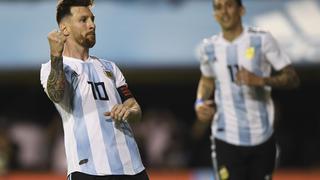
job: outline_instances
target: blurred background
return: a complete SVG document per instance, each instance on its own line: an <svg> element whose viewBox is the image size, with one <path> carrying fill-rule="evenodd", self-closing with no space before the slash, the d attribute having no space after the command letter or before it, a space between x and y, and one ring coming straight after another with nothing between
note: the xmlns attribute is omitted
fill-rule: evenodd
<svg viewBox="0 0 320 180"><path fill-rule="evenodd" d="M143 110L143 122L133 126L144 163L149 170L152 179L186 179L195 180L212 179L210 148L210 131L207 127L203 133L194 128L195 116L193 108L200 72L195 50L203 38L209 37L220 31L218 24L213 20L211 0L96 0L93 11L96 17L96 26L97 42L90 54L116 62L124 74L131 89ZM63 141L63 134L59 115L45 94L40 84L39 75L41 64L49 60L48 32L57 27L55 19L56 0L0 0L0 149L0 179L65 179L66 168ZM273 96L276 108L276 136L281 150L275 179L320 179L320 113L319 109L320 95L320 0L242 0L248 12L244 18L244 24L262 27L271 31L281 46L290 56L301 79L301 85L298 89L290 91L282 90L273 90Z"/></svg>

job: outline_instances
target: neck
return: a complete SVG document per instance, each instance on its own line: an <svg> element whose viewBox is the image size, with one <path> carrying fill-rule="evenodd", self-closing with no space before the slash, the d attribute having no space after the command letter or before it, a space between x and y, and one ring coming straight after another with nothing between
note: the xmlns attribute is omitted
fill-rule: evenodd
<svg viewBox="0 0 320 180"><path fill-rule="evenodd" d="M89 48L86 48L78 44L74 43L73 43L66 41L63 53L64 56L66 56L78 59L85 61L88 59L89 55Z"/></svg>
<svg viewBox="0 0 320 180"><path fill-rule="evenodd" d="M231 42L241 35L241 34L243 31L243 27L241 24L232 29L227 29L223 30L223 37L227 40Z"/></svg>

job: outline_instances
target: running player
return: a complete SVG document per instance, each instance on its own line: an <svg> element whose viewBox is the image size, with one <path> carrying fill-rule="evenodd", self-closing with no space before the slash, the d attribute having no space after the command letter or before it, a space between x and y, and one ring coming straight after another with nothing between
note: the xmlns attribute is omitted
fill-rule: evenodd
<svg viewBox="0 0 320 180"><path fill-rule="evenodd" d="M221 180L264 180L271 179L274 168L276 150L273 127L274 115L274 109L271 97L271 88L293 88L299 86L299 79L288 57L278 45L272 35L268 32L257 28L242 26L242 17L246 12L241 0L213 0L214 18L219 23L222 33L203 40L199 48L200 60L200 67L202 74L198 87L197 98L195 106L195 110L199 121L208 122L213 118L212 124L213 146L216 152L219 175ZM215 91L214 102L209 98ZM271 75L272 68L278 73Z"/></svg>
<svg viewBox="0 0 320 180"><path fill-rule="evenodd" d="M141 120L141 110L139 105L132 95L120 70L113 62L95 57L89 55L89 49L93 47L96 43L94 16L91 11L92 4L92 0L61 0L57 6L57 20L59 27L59 31L55 30L49 33L48 37L50 48L51 60L47 63L42 65L41 72L41 82L48 96L54 103L62 118L65 138L65 144L68 168L68 178L71 180L91 180L95 179L106 180L147 180L148 178L140 157L139 151L128 122Z"/></svg>

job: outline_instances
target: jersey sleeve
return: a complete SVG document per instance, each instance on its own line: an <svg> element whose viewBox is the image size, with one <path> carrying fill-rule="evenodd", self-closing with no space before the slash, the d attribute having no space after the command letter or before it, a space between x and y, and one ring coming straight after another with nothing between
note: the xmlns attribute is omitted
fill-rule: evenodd
<svg viewBox="0 0 320 180"><path fill-rule="evenodd" d="M289 56L281 49L279 45L275 39L271 34L272 33L267 32L265 36L263 49L265 54L265 56L268 62L272 65L275 70L280 70L290 64L291 64L291 62Z"/></svg>
<svg viewBox="0 0 320 180"><path fill-rule="evenodd" d="M115 63L112 63L113 67L114 74L115 78L116 88L118 88L122 86L127 85L125 78L122 73L121 71Z"/></svg>
<svg viewBox="0 0 320 180"><path fill-rule="evenodd" d="M125 102L126 100L134 97L129 88L121 71L114 63L112 63L114 67L114 71L116 87L119 94L121 98L122 102Z"/></svg>
<svg viewBox="0 0 320 180"><path fill-rule="evenodd" d="M47 62L49 63L43 64L42 64L40 72L40 80L41 84L43 87L45 92L49 98L50 99L47 88L47 84L49 75L51 71L51 61ZM71 95L71 93L69 91L69 83L67 83L66 84L65 88L65 93L64 97L61 102L57 103L53 103L63 105L64 109L66 106L67 105L69 105L69 98ZM70 76L69 77L67 73L66 75L66 78L67 82Z"/></svg>
<svg viewBox="0 0 320 180"><path fill-rule="evenodd" d="M213 44L210 44L206 38L197 48L197 57L200 63L200 69L203 76L209 77L213 77L215 76L212 68L212 64L215 60L215 53Z"/></svg>
<svg viewBox="0 0 320 180"><path fill-rule="evenodd" d="M47 89L47 81L50 73L51 67L50 62L49 62L45 64L42 64L40 72L40 80L42 87L43 85L44 90L46 93L47 94L48 94Z"/></svg>

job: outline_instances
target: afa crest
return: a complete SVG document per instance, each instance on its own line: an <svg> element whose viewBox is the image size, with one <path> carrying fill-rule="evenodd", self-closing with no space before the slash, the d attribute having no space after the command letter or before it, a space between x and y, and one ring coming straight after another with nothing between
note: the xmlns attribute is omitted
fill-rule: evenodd
<svg viewBox="0 0 320 180"><path fill-rule="evenodd" d="M111 71L106 71L105 69L104 73L108 78L113 79L114 79L113 75Z"/></svg>
<svg viewBox="0 0 320 180"><path fill-rule="evenodd" d="M219 169L219 173L221 180L225 180L229 179L229 174L228 169L224 166L223 166Z"/></svg>
<svg viewBox="0 0 320 180"><path fill-rule="evenodd" d="M246 59L251 60L254 58L255 54L255 48L254 47L251 47L247 48L247 49L245 53L245 55Z"/></svg>

